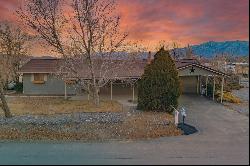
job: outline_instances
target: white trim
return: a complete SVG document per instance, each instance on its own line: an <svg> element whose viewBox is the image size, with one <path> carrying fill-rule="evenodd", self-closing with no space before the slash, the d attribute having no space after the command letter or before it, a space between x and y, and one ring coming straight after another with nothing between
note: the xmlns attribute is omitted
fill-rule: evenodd
<svg viewBox="0 0 250 166"><path fill-rule="evenodd" d="M184 66L176 69L178 70L182 70L189 67L194 66L204 69L209 71L223 76L228 76L226 74L219 71L217 71L213 69L209 68L205 66L194 63L190 64L189 64L185 66Z"/></svg>

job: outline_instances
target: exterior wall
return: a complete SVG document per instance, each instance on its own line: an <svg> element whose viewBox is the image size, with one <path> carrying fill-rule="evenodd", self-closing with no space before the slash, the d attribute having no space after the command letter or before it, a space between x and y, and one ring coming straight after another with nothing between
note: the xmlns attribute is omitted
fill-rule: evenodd
<svg viewBox="0 0 250 166"><path fill-rule="evenodd" d="M178 73L180 77L182 92L183 94L188 93L197 94L197 90L199 94L200 92L200 82L198 78L198 76L215 75L214 73L198 67L193 66L194 72L190 72L190 71L192 67L189 67L182 70L178 71Z"/></svg>
<svg viewBox="0 0 250 166"><path fill-rule="evenodd" d="M32 79L32 74L23 74L23 93L27 95L64 95L65 87L64 81L59 79L52 75L47 75L47 81L43 84L35 84L31 81ZM182 93L197 93L197 85L199 89L198 75L211 75L215 74L211 72L194 66L194 72L190 72L191 67L178 71L179 76L181 81ZM113 86L113 99L117 99L120 98L125 97L129 99L132 99L133 95L133 90L131 86L129 85L122 84L118 84L114 83ZM100 89L100 96L105 98L109 98L110 100L110 84L109 84ZM74 85L67 85L67 94L70 95L75 95L76 91ZM134 97L137 98L137 87L134 88L135 92Z"/></svg>
<svg viewBox="0 0 250 166"><path fill-rule="evenodd" d="M237 65L235 66L236 74L247 74L248 76L249 72L249 67L247 66L241 65Z"/></svg>
<svg viewBox="0 0 250 166"><path fill-rule="evenodd" d="M182 70L178 71L179 76L191 76L206 75L214 75L214 73L209 71L205 70L204 69L193 66L194 72L190 72L190 69L193 67L189 67Z"/></svg>
<svg viewBox="0 0 250 166"><path fill-rule="evenodd" d="M32 74L23 74L23 94L30 95L64 95L65 91L65 86L64 81L59 79L52 75L48 74L47 77L47 82L46 80L44 84L34 84L32 81ZM70 95L74 95L76 94L75 89L73 85L67 85L67 94Z"/></svg>

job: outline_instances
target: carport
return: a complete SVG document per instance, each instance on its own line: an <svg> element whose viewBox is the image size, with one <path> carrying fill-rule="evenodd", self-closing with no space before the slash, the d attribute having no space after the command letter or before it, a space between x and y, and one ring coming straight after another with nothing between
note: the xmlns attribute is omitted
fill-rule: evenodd
<svg viewBox="0 0 250 166"><path fill-rule="evenodd" d="M202 82L201 80L205 79L205 94L207 97L208 85L208 81L209 79L213 81L213 92L212 99L215 100L215 80L220 77L221 83L221 88L220 90L222 95L220 97L220 101L222 104L223 100L223 90L225 81L225 77L229 76L224 73L213 69L200 64L196 62L190 63L190 61L187 63L176 64L177 70L181 81L181 85L182 93L187 94L201 94L202 86ZM101 88L101 95L106 97L109 96L110 100L114 100L114 96L119 97L123 96L123 98L127 98L135 102L137 94L137 89L136 84L137 82L140 78L140 76L135 76L133 77L124 77L117 80L111 80L105 87ZM141 73L143 73L143 68L141 69ZM124 81L119 81L119 80L123 80Z"/></svg>
<svg viewBox="0 0 250 166"><path fill-rule="evenodd" d="M137 92L137 81L141 78L137 77L139 78L123 78L123 81L119 80L110 80L109 83L100 89L100 94L101 98L109 98L110 100L123 99L125 98L129 100L134 101L136 100Z"/></svg>
<svg viewBox="0 0 250 166"><path fill-rule="evenodd" d="M213 81L213 92L212 97L215 101L215 79L220 78L221 89L220 102L223 103L223 90L225 81L225 77L229 76L224 73L219 71L200 64L196 59L182 59L175 62L176 68L181 81L181 85L182 93L187 94L201 94L202 89L202 81L200 80L205 80L205 89L205 94L207 97L208 85L208 81L211 80ZM122 69L117 72L119 76L114 79L111 79L105 86L100 89L100 96L107 98L111 100L118 97L121 98L126 98L135 102L137 94L137 85L136 87L137 82L140 78L144 71L145 66L150 62L146 61L139 61L133 65L132 71ZM65 89L65 97L68 95ZM86 98L90 99L89 93Z"/></svg>
<svg viewBox="0 0 250 166"><path fill-rule="evenodd" d="M179 66L177 66L177 68L181 82L182 90L183 93L186 93L201 94L202 86L201 82L202 83L201 79L204 79L205 77L205 84L206 94L205 94L207 97L208 83L209 78L213 80L213 95L212 97L214 101L215 99L215 79L219 77L220 79L221 77L221 92L220 101L222 104L223 100L223 89L225 81L225 77L227 77L229 76L224 73L213 69L197 63L191 63L187 64L183 64Z"/></svg>
<svg viewBox="0 0 250 166"><path fill-rule="evenodd" d="M220 101L222 104L223 100L223 90L225 81L225 77L229 77L225 73L218 71L195 62L190 64L190 62L188 63L176 64L176 65L181 82L181 85L182 93L187 94L201 94L202 86L202 79L205 79L205 87L206 91L205 95L207 96L208 86L208 81L209 79L213 81L213 93L212 97L214 101L215 99L215 80L220 77L221 83L221 88L220 90L222 95L220 97ZM115 81L110 81L105 91L105 94L110 96L111 101L112 100L114 96L118 94L123 95L128 97L134 101L136 97L135 97L137 93L136 83L139 78L140 80L140 77L135 77L131 78L122 79L127 81L118 83ZM127 85L127 89L122 87L114 89L115 85L119 84Z"/></svg>

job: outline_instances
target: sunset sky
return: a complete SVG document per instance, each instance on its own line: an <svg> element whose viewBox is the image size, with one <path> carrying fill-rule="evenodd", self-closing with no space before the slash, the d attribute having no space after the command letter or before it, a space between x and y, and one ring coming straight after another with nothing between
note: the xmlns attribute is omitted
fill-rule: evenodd
<svg viewBox="0 0 250 166"><path fill-rule="evenodd" d="M175 41L181 44L181 46L186 46L188 43L192 45L208 41L243 40L249 40L249 0L117 0L118 4L118 9L122 17L122 28L129 32L129 40L141 40L146 45L153 45L162 40L169 42ZM12 16L21 0L0 0L0 20L10 20L14 22L17 20Z"/></svg>

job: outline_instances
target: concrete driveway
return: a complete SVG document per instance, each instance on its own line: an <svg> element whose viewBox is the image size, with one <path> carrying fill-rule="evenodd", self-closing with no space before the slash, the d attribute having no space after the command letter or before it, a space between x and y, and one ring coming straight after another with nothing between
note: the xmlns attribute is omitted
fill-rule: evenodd
<svg viewBox="0 0 250 166"><path fill-rule="evenodd" d="M82 143L78 142L62 143L44 142L24 143L6 142L0 143L0 164L249 164L249 117L234 111L228 110L222 105L198 96L182 96L179 103L187 108L187 123L196 127L200 131L192 135L186 136L170 137L151 140L137 141L114 141L99 143Z"/></svg>

